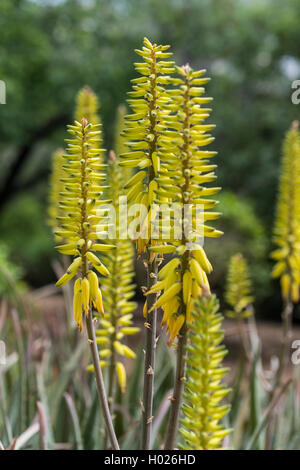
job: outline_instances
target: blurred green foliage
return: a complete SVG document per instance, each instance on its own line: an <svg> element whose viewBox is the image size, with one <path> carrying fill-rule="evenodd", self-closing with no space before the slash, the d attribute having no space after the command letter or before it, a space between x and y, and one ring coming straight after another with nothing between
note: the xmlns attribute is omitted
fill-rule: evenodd
<svg viewBox="0 0 300 470"><path fill-rule="evenodd" d="M220 209L222 216L218 224L218 228L224 232L223 236L216 240L207 240L205 245L208 255L213 261L216 268L212 276L214 284L222 291L224 290L224 282L230 258L237 253L241 252L247 260L253 281L256 301L260 304L270 293L270 269L268 260L269 242L264 226L254 211L253 204L248 200L240 196L228 191L223 191L219 197L220 203L218 210Z"/></svg>
<svg viewBox="0 0 300 470"><path fill-rule="evenodd" d="M227 258L236 247L247 257L255 272L254 277L261 292L267 293L267 264L265 236L269 237L275 198L282 136L292 120L298 117L298 107L291 102L291 82L300 77L299 27L300 5L299 0L201 0L71 0L0 0L0 79L5 80L7 88L7 105L1 105L0 182L1 239L7 240L14 253L18 253L30 280L41 285L53 276L49 261L53 255L51 238L44 224L47 186L46 182L52 151L61 144L65 135L63 123L72 120L75 94L86 83L93 88L100 99L106 148L112 148L116 107L124 102L133 74L134 48L139 46L144 35L159 43L170 43L178 64L190 62L194 68L207 68L212 80L208 88L209 95L214 96L212 122L217 123L215 147L218 152L218 183L224 188L250 201L239 213L238 200L233 204L229 195L223 197L224 225L225 235L222 239L222 250L214 250L218 255L213 261L217 279L221 278ZM255 223L255 212L260 218L261 230Z"/></svg>
<svg viewBox="0 0 300 470"><path fill-rule="evenodd" d="M5 296L8 301L13 301L15 297L15 291L17 290L18 293L22 293L26 290L26 286L22 280L23 273L22 268L18 265L13 263L10 258L10 254L7 245L0 241L0 300L5 293Z"/></svg>
<svg viewBox="0 0 300 470"><path fill-rule="evenodd" d="M1 218L0 223L1 240L5 245L2 246L8 249L9 257L10 261L26 268L29 281L34 285L39 285L47 280L46 274L51 279L51 262L54 256L53 249L55 243L49 227L45 228L45 218L46 216L43 203L38 200L32 195L28 194L19 197L9 203Z"/></svg>

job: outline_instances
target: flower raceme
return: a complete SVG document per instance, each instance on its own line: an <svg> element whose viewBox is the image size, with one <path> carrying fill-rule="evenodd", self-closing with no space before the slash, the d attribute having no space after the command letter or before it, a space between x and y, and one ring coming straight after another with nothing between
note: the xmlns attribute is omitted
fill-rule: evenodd
<svg viewBox="0 0 300 470"><path fill-rule="evenodd" d="M124 392L126 387L126 374L125 367L122 361L116 359L119 357L135 358L135 354L124 342L127 336L138 333L139 328L132 326L133 313L136 308L136 303L132 301L135 293L135 286L133 282L134 272L133 260L134 258L134 248L130 240L120 238L120 232L116 230L116 239L110 241L115 246L105 254L104 261L111 275L102 279L101 284L103 295L103 304L105 312L103 319L100 319L100 325L96 332L97 340L102 366L108 366L112 373L116 374L122 392ZM107 192L108 198L117 201L123 190L123 169L119 166L118 160L111 151L108 168L108 178L109 188ZM123 217L122 207L119 208L116 203L116 208L117 228L123 224L119 224L119 218ZM113 377L110 378L112 385L114 382ZM109 396L112 396L112 390L109 390Z"/></svg>
<svg viewBox="0 0 300 470"><path fill-rule="evenodd" d="M62 214L58 219L59 228L56 232L57 236L61 237L65 242L56 247L60 253L71 255L75 258L64 275L57 281L57 286L62 286L78 275L74 288L74 318L80 330L82 329L82 314L88 315L92 304L100 313L104 315L102 297L97 276L94 269L104 276L110 275L107 269L94 252L105 252L113 247L110 245L97 243L97 229L104 228L100 224L104 222L102 217L99 213L99 206L105 202L101 198L103 192L108 187L104 185L106 165L100 163L103 150L95 147L101 142L100 124L93 125L83 118L81 122L75 121L74 125L68 126L68 132L74 137L67 140L68 146L66 153L62 157L66 160L62 167L64 174L60 181L64 184L64 189L60 194L59 208Z"/></svg>
<svg viewBox="0 0 300 470"><path fill-rule="evenodd" d="M57 227L57 218L60 214L59 204L60 198L60 194L64 189L64 183L60 181L63 176L62 166L64 162L63 154L63 150L59 149L52 155L52 169L50 179L50 190L48 214L48 222L54 232ZM99 104L98 99L94 92L90 88L86 86L79 91L76 98L75 118L79 123L84 117L90 124L100 124L100 118L98 114ZM59 236L55 238L59 241Z"/></svg>
<svg viewBox="0 0 300 470"><path fill-rule="evenodd" d="M283 150L283 156L276 215L273 237L274 244L277 245L277 249L272 252L271 256L276 262L272 273L272 277L280 279L283 300L290 301L295 303L299 301L300 270L300 135L298 127L298 122L294 122L291 128L287 133L284 141Z"/></svg>
<svg viewBox="0 0 300 470"><path fill-rule="evenodd" d="M220 422L228 412L230 407L219 402L231 391L220 382L228 370L221 365L222 361L226 353L225 347L220 344L223 339L223 333L221 329L222 315L218 312L219 304L215 296L201 298L195 302L195 318L188 335L188 342L186 359L187 363L184 398L182 409L184 416L181 422L180 433L183 441L178 447L187 450L213 450L221 448L223 439L232 431L225 428Z"/></svg>
<svg viewBox="0 0 300 470"><path fill-rule="evenodd" d="M169 92L172 99L172 107L173 113L164 118L170 130L162 138L166 151L161 156L161 167L157 180L158 188L155 201L161 203L167 199L178 203L181 213L173 215L173 228L171 223L170 237L167 245L158 245L149 249L153 252L160 253L174 253L176 257L161 269L158 276L160 280L148 293L164 291L153 307L163 307L164 312L163 321L170 333L170 343L175 338L185 321L192 321L191 313L194 301L201 295L203 288L207 294L210 290L207 275L213 269L199 241L205 237L218 237L223 233L205 224L206 221L216 219L221 214L209 210L216 206L217 202L208 197L217 193L220 188L216 187L206 187L206 183L214 181L216 177L214 173L215 165L210 164L210 160L216 153L205 149L214 139L208 132L216 126L203 123L209 115L211 110L203 106L212 99L204 96L204 85L209 79L204 77L205 70L193 71L188 65L177 69L179 76L174 82L179 87ZM185 206L189 206L191 210L191 222L187 232L186 225ZM200 204L202 211L202 224L196 223L196 214L195 207ZM179 216L181 220L181 232L179 238L175 228Z"/></svg>
<svg viewBox="0 0 300 470"><path fill-rule="evenodd" d="M253 301L251 281L249 276L248 267L246 261L241 254L237 254L232 256L229 263L226 291L225 297L228 304L232 308L226 312L227 316L233 318L247 318L253 315L253 310L251 305Z"/></svg>
<svg viewBox="0 0 300 470"><path fill-rule="evenodd" d="M76 99L75 119L79 122L84 118L90 123L96 125L101 123L99 115L99 104L98 97L90 87L84 86L78 93Z"/></svg>
<svg viewBox="0 0 300 470"><path fill-rule="evenodd" d="M163 149L163 138L166 134L167 130L164 117L169 114L168 104L170 100L165 91L165 85L171 82L169 75L174 72L174 62L168 60L173 54L167 51L169 47L153 44L145 37L143 49L135 51L143 58L143 62L135 63L135 68L142 76L132 80L134 90L129 93L130 98L128 102L133 112L125 117L125 128L122 134L127 140L128 152L121 154L121 166L137 168L137 172L126 184L128 204L140 204L147 208L147 214L140 214L140 235L137 240L138 255L143 254L150 240L149 225L151 218L151 206L154 201L157 182L155 178L158 174L160 163L160 156Z"/></svg>

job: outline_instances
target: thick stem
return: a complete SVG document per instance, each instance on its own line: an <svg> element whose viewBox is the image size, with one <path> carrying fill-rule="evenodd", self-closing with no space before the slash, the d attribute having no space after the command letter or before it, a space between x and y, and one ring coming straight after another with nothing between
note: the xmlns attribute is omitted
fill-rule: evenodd
<svg viewBox="0 0 300 470"><path fill-rule="evenodd" d="M184 385L185 362L185 349L187 342L187 328L185 323L182 328L178 337L177 354L176 374L173 395L171 399L171 405L169 419L168 424L168 428L165 445L165 450L173 450L176 445L177 432L178 426L181 402Z"/></svg>
<svg viewBox="0 0 300 470"><path fill-rule="evenodd" d="M96 339L94 325L93 321L92 312L90 311L86 322L89 341L92 356L96 379L98 393L99 399L103 412L107 430L113 450L119 450L119 445L115 433L110 412L106 395L102 372L100 364Z"/></svg>
<svg viewBox="0 0 300 470"><path fill-rule="evenodd" d="M142 419L142 449L147 450L150 446L153 415L152 416L153 406L154 380L156 341L157 308L150 313L149 311L156 301L156 294L151 294L147 296L146 334L145 364L144 369L144 388L143 392ZM149 291L156 282L157 272L158 269L156 257L152 263L148 263L147 280L147 287Z"/></svg>

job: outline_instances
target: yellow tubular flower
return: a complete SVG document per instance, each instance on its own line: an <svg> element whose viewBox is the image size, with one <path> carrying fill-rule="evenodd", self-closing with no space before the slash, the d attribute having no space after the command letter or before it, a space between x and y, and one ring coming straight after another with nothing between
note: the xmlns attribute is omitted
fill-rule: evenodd
<svg viewBox="0 0 300 470"><path fill-rule="evenodd" d="M228 370L222 367L222 361L226 353L226 349L221 343L223 339L223 333L221 329L222 315L218 313L219 303L215 296L198 299L195 303L195 320L188 335L186 379L184 383L184 401L182 405L183 417L179 431L183 442L179 445L179 449L190 450L215 450L221 448L223 439L232 431L223 427L221 421L229 411L230 407L221 403L230 390L223 385L221 381Z"/></svg>
<svg viewBox="0 0 300 470"><path fill-rule="evenodd" d="M231 257L229 264L225 297L226 301L231 308L232 309L226 312L227 316L233 318L247 318L253 315L253 311L252 304L254 299L252 295L252 288L246 261L241 254L237 254Z"/></svg>
<svg viewBox="0 0 300 470"><path fill-rule="evenodd" d="M144 60L140 63L135 63L135 68L142 76L133 80L133 91L129 92L130 98L128 102L133 112L125 117L125 128L122 135L126 140L128 151L120 155L122 160L120 165L129 168L136 168L139 172L126 184L128 203L139 203L147 207L148 216L141 216L140 227L141 234L137 240L137 247L139 256L145 251L150 239L150 227L151 213L149 209L154 201L155 193L157 186L155 179L159 169L159 153L163 145L163 138L166 132L165 117L170 112L168 105L170 98L166 95L164 86L170 81L169 74L174 73L174 63L168 60L173 54L166 51L170 46L157 46L145 38L143 50L135 50Z"/></svg>
<svg viewBox="0 0 300 470"><path fill-rule="evenodd" d="M164 312L163 321L170 333L170 344L174 340L182 325L182 320L177 320L182 314L188 322L192 321L191 312L193 308L193 302L205 289L206 296L210 291L207 275L211 272L212 267L203 249L197 241L207 237L217 237L223 233L205 224L206 220L216 219L220 214L208 211L215 206L218 202L206 197L218 192L220 188L209 188L204 184L214 181L216 177L214 171L215 165L210 164L210 160L216 152L205 150L206 146L214 140L208 132L215 126L203 123L208 116L211 110L203 106L212 99L204 96L204 88L198 86L205 84L209 79L201 78L205 71L194 71L187 65L177 69L181 78L177 78L172 82L180 86L175 92L166 91L172 96L174 114L164 117L170 129L164 137L165 148L160 152L161 166L158 176L157 202L162 203L168 198L173 203L178 203L179 213L173 215L171 219L171 227L170 236L164 239L168 244L150 248L150 250L161 253L175 253L178 258L173 259L161 269L158 276L160 280L148 293L164 291L163 295L159 298L154 307L162 306ZM203 217L204 222L196 224L196 204L201 204L204 212ZM184 210L189 204L192 208L190 229L185 222L186 218ZM180 220L180 226L178 234L178 220Z"/></svg>
<svg viewBox="0 0 300 470"><path fill-rule="evenodd" d="M54 233L57 229L57 218L60 214L59 204L60 196L60 192L63 191L63 184L61 180L63 173L62 166L64 161L62 149L58 149L52 156L52 168L49 185L50 187L49 195L48 218L48 224L52 229ZM58 241L60 236L56 236Z"/></svg>
<svg viewBox="0 0 300 470"><path fill-rule="evenodd" d="M300 135L298 127L298 122L294 122L291 128L287 133L284 141L279 190L273 240L275 245L277 245L277 249L271 253L271 257L276 261L272 274L273 278L280 278L281 284L282 296L285 301L297 303L299 299L300 271Z"/></svg>
<svg viewBox="0 0 300 470"><path fill-rule="evenodd" d="M60 194L59 209L62 215L57 217L60 230L60 235L66 242L57 246L57 250L61 253L72 255L74 259L64 275L57 281L57 286L61 286L68 282L75 276L81 276L77 280L74 287L74 318L80 330L82 329L82 314L88 315L92 304L97 308L98 312L103 313L102 298L98 283L98 279L92 268L96 269L104 275L108 275L108 270L93 252L101 250L102 244L96 243L97 237L98 224L102 221L98 214L99 206L105 202L101 198L103 191L108 188L104 185L106 164L99 163L99 157L105 151L96 147L101 141L100 124L93 125L83 118L80 123L75 121L74 125L68 126L68 132L74 137L67 140L68 146L62 167L63 173L61 180L64 186L63 190Z"/></svg>
<svg viewBox="0 0 300 470"><path fill-rule="evenodd" d="M100 319L100 327L96 332L101 360L103 357L103 343L106 349L109 348L110 354L106 365L109 365L110 373L117 377L122 392L124 392L126 387L126 373L124 365L117 358L118 356L125 357L134 358L135 354L129 347L124 344L128 335L136 334L140 329L132 326L133 313L136 308L136 303L132 301L135 293L135 284L133 283L134 271L134 248L130 240L120 238L119 227L123 225L121 220L123 215L122 206L118 208L118 200L123 190L123 173L113 152L111 152L109 161L108 172L108 182L110 187L107 193L109 199L115 200L116 218L116 239L110 241L115 247L104 254L105 263L110 273L110 277L103 278L101 283L104 299L104 307L105 313L102 321ZM112 375L109 380L110 384L109 396L112 397L114 380ZM104 337L106 341L103 342Z"/></svg>

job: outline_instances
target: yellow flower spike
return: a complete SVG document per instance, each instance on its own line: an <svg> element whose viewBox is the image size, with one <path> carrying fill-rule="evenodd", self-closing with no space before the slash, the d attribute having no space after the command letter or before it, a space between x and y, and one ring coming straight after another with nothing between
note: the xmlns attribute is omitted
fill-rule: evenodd
<svg viewBox="0 0 300 470"><path fill-rule="evenodd" d="M231 257L229 264L226 287L225 297L226 301L231 308L232 309L226 312L227 316L237 318L247 318L252 310L251 305L254 299L252 295L252 287L247 265L246 261L241 254L237 254Z"/></svg>
<svg viewBox="0 0 300 470"><path fill-rule="evenodd" d="M181 314L190 321L194 302L201 295L208 295L210 291L207 275L212 271L212 267L199 241L206 237L218 237L222 233L204 223L208 220L219 218L219 213L209 211L215 206L208 197L218 192L220 188L206 186L217 178L214 173L215 165L210 165L209 159L217 153L205 149L214 140L210 133L214 126L205 124L205 120L209 115L211 110L203 105L212 99L204 97L205 90L202 85L208 81L207 77L199 78L205 71L194 72L188 65L182 67L177 67L179 78L170 77L169 82L176 86L171 90L167 89L166 93L170 99L170 106L171 112L165 116L165 124L167 129L161 137L164 147L158 149L159 165L155 170L157 174L157 179L156 201L160 203L170 202L178 204L181 209L181 217L183 222L187 217L184 211L184 205L191 205L191 217L189 233L182 224L180 236L175 231L175 225L171 226L170 237L166 239L167 245L151 247L152 252L163 252L174 253L176 257L160 270L158 279L167 281L164 287L164 292L156 303L156 306L161 306L164 311L163 321L170 332L170 343L183 327ZM167 293L175 282L176 303L170 310L170 297ZM197 217L197 204L201 204L204 222L198 224ZM176 214L171 221L175 222L179 218ZM187 242L193 242L191 249ZM156 290L154 285L149 293ZM158 282L159 290L162 285Z"/></svg>
<svg viewBox="0 0 300 470"><path fill-rule="evenodd" d="M126 381L126 374L124 366L117 366L118 360L118 356L124 356L124 348L123 341L126 340L126 336L138 333L139 328L133 327L133 313L136 308L136 303L131 300L135 294L135 286L133 282L134 272L134 248L130 240L122 238L122 228L124 221L124 213L122 205L119 206L119 197L124 194L124 181L131 177L131 169L124 168L119 165L119 161L118 154L123 145L122 136L116 143L117 156L112 150L109 155L108 173L107 175L109 186L106 195L108 199L114 201L116 217L116 238L102 245L103 249L98 250L103 252L103 260L107 269L110 273L110 276L101 278L101 289L103 293L103 302L102 311L105 310L105 320L100 320L100 325L96 331L97 337L106 339L107 343L98 343L100 354L102 346L111 351L110 357L107 361L109 365L109 383L115 384L114 377L116 374L119 384L122 376L122 383L125 387ZM114 397L113 388L109 392L110 397ZM134 353L128 357L134 358ZM92 250L98 248L93 245ZM122 371L119 369L123 367Z"/></svg>
<svg viewBox="0 0 300 470"><path fill-rule="evenodd" d="M215 296L196 300L193 313L194 322L189 324L190 330L188 335L186 379L184 383L184 398L182 406L183 417L179 431L182 439L178 447L184 450L208 450L221 449L224 438L232 431L224 427L220 420L229 412L230 407L220 402L230 391L221 381L228 369L223 368L221 362L226 353L225 347L221 344L223 337L221 326L223 318L218 312L219 304Z"/></svg>
<svg viewBox="0 0 300 470"><path fill-rule="evenodd" d="M90 123L96 125L100 125L100 118L98 113L99 111L99 102L97 96L90 87L86 86L80 90L77 95L76 100L75 118L79 123L84 117Z"/></svg>
<svg viewBox="0 0 300 470"><path fill-rule="evenodd" d="M124 365L120 362L118 361L116 364L116 369L118 380L121 390L122 393L125 393L126 387L126 373Z"/></svg>
<svg viewBox="0 0 300 470"><path fill-rule="evenodd" d="M168 61L168 67L165 66L165 57L173 55L168 52L162 52L163 49L167 50L170 46L160 46L153 44L145 38L143 50L136 50L136 53L142 57L143 62L135 63L136 71L143 76L132 80L132 91L128 93L131 98L127 101L133 113L125 116L125 126L121 135L124 139L128 150L121 154L121 166L130 167L135 167L142 176L135 176L134 183L130 182L127 186L127 194L130 204L137 203L140 194L144 191L146 198L139 202L146 205L147 211L151 214L151 207L155 200L157 187L156 177L160 168L160 152L167 149L164 138L167 139L167 127L164 123L166 118L170 113L169 103L170 99L164 87L166 83L163 79L169 79L168 75L174 72L174 62ZM139 256L143 253L151 243L151 236L141 229L141 233L136 241ZM148 216L141 223L141 227L146 226L148 222ZM150 258L155 259L154 252Z"/></svg>
<svg viewBox="0 0 300 470"><path fill-rule="evenodd" d="M286 134L283 146L283 154L281 166L281 176L279 186L279 190L273 236L274 243L278 248L271 253L271 256L276 262L272 272L272 277L281 279L282 298L287 302L298 302L298 298L296 285L300 285L299 273L300 273L299 261L300 251L300 135L298 122L294 121L291 128Z"/></svg>
<svg viewBox="0 0 300 470"><path fill-rule="evenodd" d="M82 329L82 314L88 315L90 308L90 299L94 302L100 312L103 313L101 294L98 288L98 281L96 276L90 269L92 263L102 274L107 275L108 271L92 250L95 244L98 251L100 243L94 243L97 239L97 225L94 220L97 213L95 209L95 195L97 195L97 206L98 211L104 202L98 195L102 195L105 179L104 166L101 162L100 156L105 152L97 146L101 141L101 133L99 129L99 124L90 124L84 117L81 122L75 121L74 125L68 126L68 132L74 137L67 140L68 146L66 152L63 156L64 162L62 167L63 176L61 180L64 189L60 193L59 206L61 215L58 219L58 229L62 239L66 238L69 242L60 244L56 249L62 253L77 256L68 268L66 274L57 282L57 286L62 286L76 275L81 275L82 281L76 280L74 290L74 317L80 330ZM90 280L93 285L90 293Z"/></svg>

